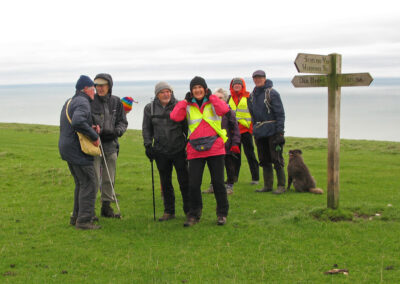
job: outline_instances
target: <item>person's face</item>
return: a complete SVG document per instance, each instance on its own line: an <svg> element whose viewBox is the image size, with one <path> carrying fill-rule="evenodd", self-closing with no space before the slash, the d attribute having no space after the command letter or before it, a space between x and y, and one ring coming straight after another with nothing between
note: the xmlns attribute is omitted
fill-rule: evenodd
<svg viewBox="0 0 400 284"><path fill-rule="evenodd" d="M242 85L240 84L234 84L233 86L233 90L237 92L241 91L242 89Z"/></svg>
<svg viewBox="0 0 400 284"><path fill-rule="evenodd" d="M172 94L170 90L168 89L162 89L157 95L158 98L162 105L165 106L170 102L171 98L171 94Z"/></svg>
<svg viewBox="0 0 400 284"><path fill-rule="evenodd" d="M220 93L221 92L216 92L215 95L220 99L224 101L224 94Z"/></svg>
<svg viewBox="0 0 400 284"><path fill-rule="evenodd" d="M107 84L103 84L105 85L96 85L96 90L98 95L100 96L104 96L108 94L109 90L109 85Z"/></svg>
<svg viewBox="0 0 400 284"><path fill-rule="evenodd" d="M88 95L92 101L94 99L95 91L95 87L91 86L93 87L85 87L84 89L84 93Z"/></svg>
<svg viewBox="0 0 400 284"><path fill-rule="evenodd" d="M262 87L264 86L266 81L266 77L259 76L255 76L254 78L253 76L253 81L257 88L258 87Z"/></svg>
<svg viewBox="0 0 400 284"><path fill-rule="evenodd" d="M205 89L200 85L195 85L192 90L193 95L195 99L200 100L202 100L204 98L205 94Z"/></svg>

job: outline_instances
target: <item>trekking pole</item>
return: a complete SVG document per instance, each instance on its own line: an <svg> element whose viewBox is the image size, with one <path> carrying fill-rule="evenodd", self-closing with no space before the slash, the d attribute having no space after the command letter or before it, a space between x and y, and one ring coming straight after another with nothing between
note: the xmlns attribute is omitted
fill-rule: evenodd
<svg viewBox="0 0 400 284"><path fill-rule="evenodd" d="M106 170L109 178L112 190L112 193L115 200L118 211L117 215L121 218L121 214L120 209L117 198L115 192L113 184L113 180L112 182L108 167L105 156L103 149L101 139L100 142L100 147L102 154L105 166L106 166Z"/></svg>
<svg viewBox="0 0 400 284"><path fill-rule="evenodd" d="M154 181L154 174L153 159L151 161L151 166L152 182L152 186L153 202L153 213L154 221L156 220L155 211L155 198Z"/></svg>

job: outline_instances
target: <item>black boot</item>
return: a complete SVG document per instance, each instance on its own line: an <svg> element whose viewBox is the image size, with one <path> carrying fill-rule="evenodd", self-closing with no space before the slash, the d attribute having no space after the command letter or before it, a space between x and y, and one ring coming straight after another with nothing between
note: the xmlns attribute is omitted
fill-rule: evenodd
<svg viewBox="0 0 400 284"><path fill-rule="evenodd" d="M103 217L110 218L114 218L115 216L114 212L111 206L110 205L110 201L103 201L102 203L101 212L101 216Z"/></svg>
<svg viewBox="0 0 400 284"><path fill-rule="evenodd" d="M281 194L285 192L286 191L285 186L285 182L286 180L284 168L280 166L275 166L275 170L276 170L278 186L276 191L272 192L275 194Z"/></svg>
<svg viewBox="0 0 400 284"><path fill-rule="evenodd" d="M260 189L255 190L255 192L271 192L273 187L273 172L272 165L267 166L263 167L263 173L264 183L264 187Z"/></svg>

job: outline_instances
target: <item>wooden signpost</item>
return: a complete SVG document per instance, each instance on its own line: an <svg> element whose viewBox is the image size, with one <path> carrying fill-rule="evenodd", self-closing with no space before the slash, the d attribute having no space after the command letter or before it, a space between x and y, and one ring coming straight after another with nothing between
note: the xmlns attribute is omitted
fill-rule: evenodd
<svg viewBox="0 0 400 284"><path fill-rule="evenodd" d="M336 209L339 205L339 164L340 142L340 109L341 87L346 86L369 86L373 80L369 73L361 73L341 74L342 56L339 54L319 55L299 53L296 58L295 65L299 73L308 73L325 74L323 75L312 75L294 76L292 83L296 87L328 87L328 149L327 172L327 202L328 208Z"/></svg>

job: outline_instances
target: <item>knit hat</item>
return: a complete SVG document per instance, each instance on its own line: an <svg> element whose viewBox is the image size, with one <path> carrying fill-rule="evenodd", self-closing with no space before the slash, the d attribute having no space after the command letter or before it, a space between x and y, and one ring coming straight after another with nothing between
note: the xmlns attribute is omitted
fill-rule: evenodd
<svg viewBox="0 0 400 284"><path fill-rule="evenodd" d="M202 77L196 76L191 80L190 85L190 91L192 92L193 87L197 85L199 85L203 87L205 91L206 91L208 87L207 86L206 82Z"/></svg>
<svg viewBox="0 0 400 284"><path fill-rule="evenodd" d="M132 109L133 98L131 97L123 97L121 100L123 106L126 113L130 112Z"/></svg>
<svg viewBox="0 0 400 284"><path fill-rule="evenodd" d="M173 91L172 87L167 83L165 82L160 82L155 85L155 92L154 90L156 97L163 89L167 89L171 91L172 93Z"/></svg>
<svg viewBox="0 0 400 284"><path fill-rule="evenodd" d="M94 86L94 82L89 77L85 75L81 75L76 84L76 90L82 90L86 87L90 87Z"/></svg>
<svg viewBox="0 0 400 284"><path fill-rule="evenodd" d="M232 86L236 84L240 84L243 88L243 83L242 79L237 77L238 78L233 78L232 81L232 85L231 83Z"/></svg>
<svg viewBox="0 0 400 284"><path fill-rule="evenodd" d="M266 75L264 71L262 70L256 70L255 73L254 71L252 76L253 78L258 76L261 77L266 77Z"/></svg>

